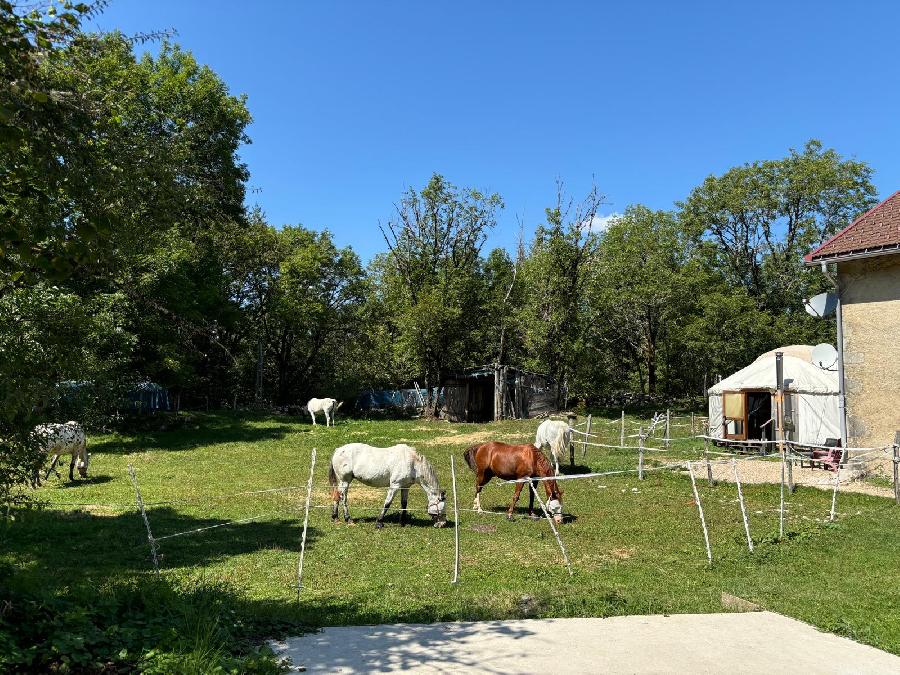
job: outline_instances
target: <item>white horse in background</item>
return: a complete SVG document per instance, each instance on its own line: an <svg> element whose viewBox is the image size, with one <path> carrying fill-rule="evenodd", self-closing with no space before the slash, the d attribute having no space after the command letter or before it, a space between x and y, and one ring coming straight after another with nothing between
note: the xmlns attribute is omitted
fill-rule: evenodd
<svg viewBox="0 0 900 675"><path fill-rule="evenodd" d="M350 483L355 479L371 487L388 488L387 495L381 512L376 521L376 528L383 528L383 520L397 491L401 492L401 526L406 522L409 487L414 483L418 482L426 494L428 505L427 510L437 528L446 525L445 507L445 494L441 489L432 464L414 448L403 443L386 448L375 447L362 443L350 443L337 448L332 456L328 472L329 485L333 488L332 519L336 522L338 518L338 501L342 501L344 520L351 524L347 496Z"/></svg>
<svg viewBox="0 0 900 675"><path fill-rule="evenodd" d="M560 475L559 466L560 460L565 458L566 453L570 445L571 437L571 430L566 422L558 420L549 420L542 421L537 430L534 445L539 449L543 450L545 445L549 447L551 458L553 459L556 475Z"/></svg>
<svg viewBox="0 0 900 675"><path fill-rule="evenodd" d="M62 455L71 455L69 470L69 481L74 480L74 469L77 467L80 477L87 478L90 455L86 449L86 435L80 424L74 421L69 421L63 424L59 423L49 423L36 426L32 432L32 438L46 456L52 455L50 466L44 478L45 481L53 470L60 477L56 467ZM32 477L32 486L40 485L39 471L35 470Z"/></svg>
<svg viewBox="0 0 900 675"><path fill-rule="evenodd" d="M307 409L311 416L313 425L316 426L316 419L315 414L320 412L324 414L326 421L326 426L334 426L334 416L336 412L344 403L340 402L333 398L311 398L307 404Z"/></svg>

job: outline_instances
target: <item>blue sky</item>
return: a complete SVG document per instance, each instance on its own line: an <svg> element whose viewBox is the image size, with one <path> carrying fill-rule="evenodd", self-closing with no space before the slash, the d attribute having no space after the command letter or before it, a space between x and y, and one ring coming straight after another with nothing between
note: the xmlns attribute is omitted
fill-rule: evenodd
<svg viewBox="0 0 900 675"><path fill-rule="evenodd" d="M882 198L900 188L900 40L896 39L900 2L826 2L679 3L359 1L283 2L212 0L115 0L92 26L131 33L172 27L179 32L175 40L213 68L236 94L245 93L254 121L248 132L253 142L240 152L251 172L249 201L261 205L274 225L289 223L332 231L340 245L351 244L364 260L385 247L376 225L391 216L392 206L407 186L422 186L435 171L459 185L500 192L507 204L488 245L513 246L518 232L517 214L530 233L554 198L557 177L575 197L586 193L593 178L610 202L604 213L619 212L632 202L668 209L708 175L751 160L780 157L814 136L841 153L870 162Z"/></svg>

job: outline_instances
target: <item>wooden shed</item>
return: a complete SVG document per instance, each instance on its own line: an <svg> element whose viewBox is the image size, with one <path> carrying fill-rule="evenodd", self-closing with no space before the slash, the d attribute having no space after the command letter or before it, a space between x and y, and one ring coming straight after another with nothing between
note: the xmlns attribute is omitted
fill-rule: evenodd
<svg viewBox="0 0 900 675"><path fill-rule="evenodd" d="M558 410L559 387L552 377L525 371L511 366L492 364L457 373L446 380L444 387L444 401L440 414L450 421L467 422L482 422L495 420L528 418L546 415Z"/></svg>

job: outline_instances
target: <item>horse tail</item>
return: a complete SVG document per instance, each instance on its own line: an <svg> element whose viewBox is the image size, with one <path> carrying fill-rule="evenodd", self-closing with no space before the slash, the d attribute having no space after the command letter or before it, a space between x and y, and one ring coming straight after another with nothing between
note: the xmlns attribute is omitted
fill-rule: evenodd
<svg viewBox="0 0 900 675"><path fill-rule="evenodd" d="M342 401L338 401L335 407L335 410L337 410L342 406L344 402Z"/></svg>
<svg viewBox="0 0 900 675"><path fill-rule="evenodd" d="M473 445L466 449L464 453L464 458L466 462L469 467L473 472L477 473L477 468L475 458L475 454L480 445Z"/></svg>
<svg viewBox="0 0 900 675"><path fill-rule="evenodd" d="M332 489L332 497L334 501L337 501L339 498L338 482L336 473L334 469L333 461L330 460L328 470L328 481L329 485Z"/></svg>
<svg viewBox="0 0 900 675"><path fill-rule="evenodd" d="M559 459L564 459L566 453L567 439L567 430L560 429L550 445L553 456Z"/></svg>

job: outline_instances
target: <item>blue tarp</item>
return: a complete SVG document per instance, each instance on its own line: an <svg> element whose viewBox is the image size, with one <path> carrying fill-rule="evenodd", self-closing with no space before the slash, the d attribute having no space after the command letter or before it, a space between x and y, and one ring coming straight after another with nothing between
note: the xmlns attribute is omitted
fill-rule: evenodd
<svg viewBox="0 0 900 675"><path fill-rule="evenodd" d="M369 390L360 394L357 399L356 404L357 409L365 410L391 408L410 409L418 409L422 407L419 395L426 396L423 389L408 388L406 389L380 390ZM443 389L432 388L432 394L437 396L438 407L444 404L444 397Z"/></svg>
<svg viewBox="0 0 900 675"><path fill-rule="evenodd" d="M129 406L132 412L139 413L150 412L160 410L170 411L169 397L167 389L155 383L150 382L147 382L136 385L133 389L128 392L127 397Z"/></svg>

